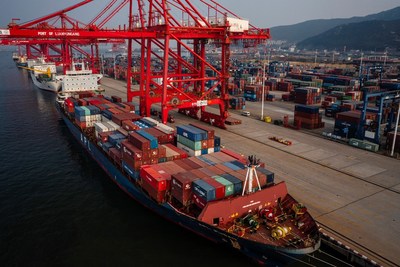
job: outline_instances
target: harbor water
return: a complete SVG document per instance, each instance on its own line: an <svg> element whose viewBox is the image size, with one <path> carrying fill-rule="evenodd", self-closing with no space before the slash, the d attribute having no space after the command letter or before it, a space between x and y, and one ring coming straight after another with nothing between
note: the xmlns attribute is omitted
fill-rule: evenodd
<svg viewBox="0 0 400 267"><path fill-rule="evenodd" d="M55 94L37 89L32 83L26 70L18 69L12 59L11 52L0 52L0 232L0 266L253 266L253 262L232 249L224 248L183 229L151 212L130 198L114 184L100 168L85 152L69 132L54 107Z"/></svg>

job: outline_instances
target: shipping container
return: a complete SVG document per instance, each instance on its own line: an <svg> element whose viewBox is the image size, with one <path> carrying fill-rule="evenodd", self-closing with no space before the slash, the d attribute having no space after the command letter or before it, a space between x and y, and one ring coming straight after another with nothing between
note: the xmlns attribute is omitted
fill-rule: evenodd
<svg viewBox="0 0 400 267"><path fill-rule="evenodd" d="M194 180L192 183L192 187L193 193L207 202L210 201L214 200L216 196L215 193L215 188L203 180L201 179L197 179L199 180Z"/></svg>
<svg viewBox="0 0 400 267"><path fill-rule="evenodd" d="M171 178L171 195L181 203L182 205L186 206L191 203L190 202L192 198L192 182L195 180L200 179L192 174L194 173L186 172L185 172L183 173L174 174Z"/></svg>
<svg viewBox="0 0 400 267"><path fill-rule="evenodd" d="M221 176L213 176L212 178L214 179L221 184L224 185L225 189L225 197L226 197L230 196L234 194L234 187L233 183Z"/></svg>
<svg viewBox="0 0 400 267"><path fill-rule="evenodd" d="M243 182L241 180L234 176L228 173L224 173L226 174L222 174L221 177L222 177L229 181L233 184L234 188L234 194L242 194L243 186Z"/></svg>

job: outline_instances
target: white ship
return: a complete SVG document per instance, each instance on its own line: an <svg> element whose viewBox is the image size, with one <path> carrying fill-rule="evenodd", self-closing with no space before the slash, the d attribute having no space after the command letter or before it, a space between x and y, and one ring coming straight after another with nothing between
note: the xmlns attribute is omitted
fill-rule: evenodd
<svg viewBox="0 0 400 267"><path fill-rule="evenodd" d="M40 89L57 93L61 88L61 82L56 79L57 71L55 63L50 62L46 62L44 58L39 58L37 59L27 60L27 65L26 69L30 70L30 75L35 86L36 86Z"/></svg>
<svg viewBox="0 0 400 267"><path fill-rule="evenodd" d="M92 91L98 91L96 92L102 91L99 84L100 81L103 76L102 74L94 74L91 70L86 68L84 63L72 63L72 70L67 70L65 75L57 75L56 80L61 83L61 89L58 94L59 98L65 98L70 96L77 92Z"/></svg>

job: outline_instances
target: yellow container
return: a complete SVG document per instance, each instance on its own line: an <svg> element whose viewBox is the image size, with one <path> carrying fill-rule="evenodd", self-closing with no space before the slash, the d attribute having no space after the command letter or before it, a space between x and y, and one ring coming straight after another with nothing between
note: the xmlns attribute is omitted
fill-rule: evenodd
<svg viewBox="0 0 400 267"><path fill-rule="evenodd" d="M265 116L264 119L265 122L270 123L271 123L272 119L270 116Z"/></svg>

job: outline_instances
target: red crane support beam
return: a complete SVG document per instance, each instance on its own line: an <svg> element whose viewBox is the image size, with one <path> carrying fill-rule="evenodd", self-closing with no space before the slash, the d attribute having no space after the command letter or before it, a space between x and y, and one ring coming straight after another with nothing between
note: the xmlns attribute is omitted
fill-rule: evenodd
<svg viewBox="0 0 400 267"><path fill-rule="evenodd" d="M23 28L28 28L34 25L39 23L50 19L61 15L65 13L75 9L88 3L94 1L92 0L86 0L79 3L62 10L58 11L46 16L40 18L27 23L18 25L18 27Z"/></svg>

